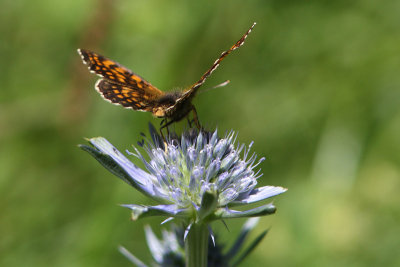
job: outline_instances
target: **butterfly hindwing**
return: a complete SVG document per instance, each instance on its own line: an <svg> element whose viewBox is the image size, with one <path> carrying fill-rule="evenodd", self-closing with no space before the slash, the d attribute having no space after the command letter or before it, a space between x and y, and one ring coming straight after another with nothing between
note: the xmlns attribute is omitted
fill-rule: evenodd
<svg viewBox="0 0 400 267"><path fill-rule="evenodd" d="M128 86L124 86L120 84L113 83L104 79L100 79L96 84L95 88L104 98L112 103L121 105L126 108L131 108L135 110L152 112L156 102L156 100L147 97L148 95L144 93L142 89L134 89Z"/></svg>

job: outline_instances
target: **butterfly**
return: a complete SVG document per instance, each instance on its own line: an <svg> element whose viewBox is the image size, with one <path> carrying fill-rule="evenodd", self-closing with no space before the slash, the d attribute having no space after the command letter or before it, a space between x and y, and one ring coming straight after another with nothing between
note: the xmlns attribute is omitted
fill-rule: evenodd
<svg viewBox="0 0 400 267"><path fill-rule="evenodd" d="M242 46L245 40L256 24L255 22L239 40L219 57L207 71L203 74L199 80L187 89L182 91L166 92L160 90L141 77L122 65L103 56L94 52L84 49L77 49L83 61L88 67L90 71L102 77L96 82L95 89L102 95L104 99L114 104L121 105L126 108L130 108L134 110L150 112L156 117L163 119L160 130L168 126L174 122L178 122L187 116L192 110L193 114L193 119L198 129L201 128L195 107L191 102L198 90L212 73L219 65L222 60L234 50Z"/></svg>

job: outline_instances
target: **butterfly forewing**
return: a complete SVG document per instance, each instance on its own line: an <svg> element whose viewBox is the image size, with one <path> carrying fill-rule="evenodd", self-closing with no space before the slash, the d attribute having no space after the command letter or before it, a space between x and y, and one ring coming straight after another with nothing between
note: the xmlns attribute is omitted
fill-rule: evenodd
<svg viewBox="0 0 400 267"><path fill-rule="evenodd" d="M106 100L108 100L113 103L121 105L127 108L131 108L135 110L148 111L152 112L152 107L157 106L157 99L164 95L164 93L139 76L135 74L130 70L121 65L98 54L84 49L78 49L84 63L88 65L89 70L102 77L96 84L96 88Z"/></svg>
<svg viewBox="0 0 400 267"><path fill-rule="evenodd" d="M194 95L196 92L200 87L212 73L215 69L217 69L220 63L225 57L238 48L243 45L245 40L252 30L256 24L257 23L253 23L253 24L241 38L228 50L223 52L221 55L213 64L202 76L199 80L183 93L181 98L176 101L178 102L185 101L185 99L187 99Z"/></svg>

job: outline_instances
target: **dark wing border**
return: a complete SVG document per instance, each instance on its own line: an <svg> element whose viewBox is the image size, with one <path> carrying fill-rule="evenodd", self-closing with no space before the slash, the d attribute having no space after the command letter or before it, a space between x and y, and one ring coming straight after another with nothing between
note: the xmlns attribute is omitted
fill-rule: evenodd
<svg viewBox="0 0 400 267"><path fill-rule="evenodd" d="M233 51L243 45L245 40L250 33L256 25L255 21L252 25L240 39L228 50L223 52L221 55L213 64L201 77L197 82L187 89L177 101L177 103L181 102L195 94L196 92L200 87L212 73L219 65L221 61ZM170 109L173 107L169 108Z"/></svg>

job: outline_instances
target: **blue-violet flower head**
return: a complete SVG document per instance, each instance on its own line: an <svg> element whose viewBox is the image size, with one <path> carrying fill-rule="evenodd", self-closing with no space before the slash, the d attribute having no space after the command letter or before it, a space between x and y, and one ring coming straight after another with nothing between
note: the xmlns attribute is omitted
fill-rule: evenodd
<svg viewBox="0 0 400 267"><path fill-rule="evenodd" d="M92 155L109 170L116 175L148 196L158 201L162 205L152 206L145 206L133 204L123 205L133 210L133 219L147 216L162 215L172 218L189 219L190 222L209 221L213 220L240 217L252 217L266 215L276 212L272 203L244 211L240 211L229 209L234 206L254 203L285 192L286 188L271 186L265 186L257 188L257 179L261 176L261 172L255 169L265 158L258 159L255 153L250 153L252 143L247 146L236 143L236 134L232 131L222 138L218 137L217 131L211 132L187 130L181 137L171 135L164 141L157 133L154 127L150 126L150 131L153 142L147 140L141 143L147 156L134 147L134 152L126 152L140 159L145 164L146 172L135 165L105 139L101 137L88 140L94 147L84 145L80 146Z"/></svg>

